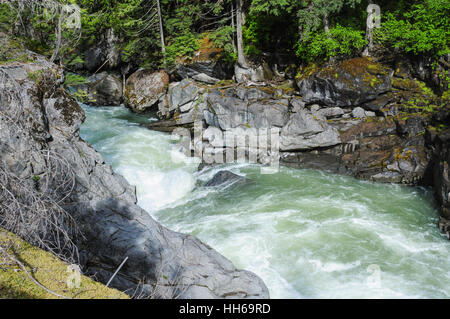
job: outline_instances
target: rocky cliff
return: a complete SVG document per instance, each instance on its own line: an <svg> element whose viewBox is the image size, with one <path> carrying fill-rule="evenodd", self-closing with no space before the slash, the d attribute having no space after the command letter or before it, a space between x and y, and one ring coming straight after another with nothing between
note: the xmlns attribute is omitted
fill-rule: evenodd
<svg viewBox="0 0 450 319"><path fill-rule="evenodd" d="M69 212L80 233L72 238L79 250L80 261L84 273L92 276L105 283L127 256L127 261L110 285L130 294L136 293L156 298L269 298L268 290L262 280L252 273L236 269L233 264L210 247L193 237L168 230L152 219L148 213L136 205L135 189L122 176L115 174L96 151L78 136L79 128L85 117L84 113L72 97L60 87L65 79L61 68L28 51L26 62L8 62L0 65L0 167L2 171L33 190L49 189L58 198L57 203ZM20 201L19 189L3 188L0 196L13 195L14 199ZM55 174L70 176L73 183L57 184ZM6 207L2 206L0 212L0 225L4 214ZM62 172L54 163L64 166Z"/></svg>

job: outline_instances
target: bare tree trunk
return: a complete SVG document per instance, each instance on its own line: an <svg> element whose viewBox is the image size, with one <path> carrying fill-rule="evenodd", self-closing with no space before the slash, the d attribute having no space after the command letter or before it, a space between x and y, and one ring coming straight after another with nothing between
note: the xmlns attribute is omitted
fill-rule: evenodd
<svg viewBox="0 0 450 319"><path fill-rule="evenodd" d="M366 31L366 36L368 43L368 44L364 50L363 52L363 56L370 56L373 49L374 44L373 35L373 28L370 24L368 20L367 22ZM372 0L368 0L368 4L369 6L375 3L374 2L373 0ZM368 10L368 15L372 14L369 11Z"/></svg>
<svg viewBox="0 0 450 319"><path fill-rule="evenodd" d="M232 38L233 52L236 53L236 49L235 32L235 16L234 1L231 1L231 18L232 30L233 30L232 34Z"/></svg>
<svg viewBox="0 0 450 319"><path fill-rule="evenodd" d="M63 14L60 9L59 12L58 25L56 31L56 38L57 36L56 42L56 46L54 51L50 59L50 62L54 62L59 52L61 44L61 36L62 30L61 32L62 25L61 27L62 22Z"/></svg>
<svg viewBox="0 0 450 319"><path fill-rule="evenodd" d="M242 1L244 0L237 0L236 20L237 24L237 41L238 59L238 63L241 67L245 68L249 68L245 58L243 46L242 25L243 24L242 17L243 19L242 10Z"/></svg>
<svg viewBox="0 0 450 319"><path fill-rule="evenodd" d="M329 20L328 15L325 15L323 18L323 20L324 32L327 33L330 31Z"/></svg>
<svg viewBox="0 0 450 319"><path fill-rule="evenodd" d="M159 20L160 37L161 41L161 48L163 55L164 55L166 51L165 46L164 33L163 29L163 25L161 13L160 0L157 0L157 5Z"/></svg>

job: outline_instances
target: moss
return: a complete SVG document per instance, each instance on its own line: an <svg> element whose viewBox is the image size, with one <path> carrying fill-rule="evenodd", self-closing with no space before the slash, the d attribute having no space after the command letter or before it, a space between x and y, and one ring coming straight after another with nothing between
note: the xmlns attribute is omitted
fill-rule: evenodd
<svg viewBox="0 0 450 319"><path fill-rule="evenodd" d="M31 245L17 237L17 236L0 228L0 244L4 246L9 242L14 242L13 247L7 251L23 264L24 264L27 270L38 282L56 293L75 299L127 299L130 297L115 289L111 289L100 283L94 281L88 277L81 275L80 279L81 283L79 288L68 288L67 281L70 275L69 265L63 262L51 254ZM0 298L29 299L57 299L58 297L45 291L30 280L22 269L17 265L12 262L4 263L0 259Z"/></svg>

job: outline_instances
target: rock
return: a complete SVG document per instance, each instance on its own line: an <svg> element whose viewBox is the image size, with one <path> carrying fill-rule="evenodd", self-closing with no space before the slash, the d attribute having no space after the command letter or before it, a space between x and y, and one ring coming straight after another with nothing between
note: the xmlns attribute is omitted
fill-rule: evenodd
<svg viewBox="0 0 450 319"><path fill-rule="evenodd" d="M185 79L192 79L209 84L215 84L221 80L227 80L232 78L233 74L233 65L227 62L223 58L223 49L216 47L213 41L212 41L207 37L200 40L200 48L193 55L192 59L180 59L176 61L176 65L174 73L175 77L180 80Z"/></svg>
<svg viewBox="0 0 450 319"><path fill-rule="evenodd" d="M99 47L94 47L87 49L84 53L84 66L88 71L93 72L97 71L101 66L104 62L105 59L104 50L102 47L98 46Z"/></svg>
<svg viewBox="0 0 450 319"><path fill-rule="evenodd" d="M295 113L299 112L305 108L305 104L302 99L295 97L293 97L290 101L291 108L291 112L294 113Z"/></svg>
<svg viewBox="0 0 450 319"><path fill-rule="evenodd" d="M151 109L163 97L167 90L169 83L169 75L163 70L155 72L149 70L141 69L134 73L127 79L124 93L125 105L133 111L137 113L142 113Z"/></svg>
<svg viewBox="0 0 450 319"><path fill-rule="evenodd" d="M207 298L268 298L268 292L263 282L253 273L236 269L231 262L193 236L185 235L168 230L152 219L148 213L136 205L112 199L98 201L82 202L71 208L86 238L83 242L85 248L89 253L85 258L88 262L86 271L89 275L95 275L100 282L107 282L121 262L127 257L129 258L110 286L123 290L130 289L132 294L136 288L136 284L144 280L144 292L156 298L174 299Z"/></svg>
<svg viewBox="0 0 450 319"><path fill-rule="evenodd" d="M206 187L213 187L233 184L238 183L243 184L241 183L246 183L250 182L250 180L242 176L233 173L229 171L221 171L217 173L216 173L212 179L205 184Z"/></svg>
<svg viewBox="0 0 450 319"><path fill-rule="evenodd" d="M317 114L318 112L319 116L329 118L336 118L341 117L344 115L344 111L342 108L336 107L332 107L330 108L325 108L317 111Z"/></svg>
<svg viewBox="0 0 450 319"><path fill-rule="evenodd" d="M188 79L184 79L184 80L178 83L171 85L168 91L168 113L176 110L182 106L195 100L199 97L199 93L204 91L193 81Z"/></svg>
<svg viewBox="0 0 450 319"><path fill-rule="evenodd" d="M437 201L441 208L441 216L448 222L450 222L450 169L449 165L450 161L450 129L447 129L437 134L434 140L434 150L432 160L432 168L433 176L432 181L435 191Z"/></svg>
<svg viewBox="0 0 450 319"><path fill-rule="evenodd" d="M205 118L208 125L216 126L224 130L236 127L240 125L244 125L248 122L247 103L237 98L223 95L220 91L216 90L209 93L207 98L208 108L205 112Z"/></svg>
<svg viewBox="0 0 450 319"><path fill-rule="evenodd" d="M122 82L118 76L106 72L102 72L97 74L90 76L87 83L73 87L77 90L81 90L87 92L87 98L83 102L86 104L96 106L117 106L121 105L122 99L122 95L123 87Z"/></svg>
<svg viewBox="0 0 450 319"><path fill-rule="evenodd" d="M170 231L151 218L150 214L137 206L135 190L122 176L114 173L110 166L105 163L101 155L79 137L79 127L85 116L83 111L68 93L59 87L64 79L62 70L54 64L45 61L26 64L2 64L0 71L0 167L10 173L34 183L36 188L41 187L46 175L56 173L48 168L48 154L64 160L64 167L74 174L74 185L60 203L73 218L83 235L72 238L80 251L80 260L83 272L93 275L101 282L106 283L123 260L129 258L110 286L132 294L138 289L156 298L269 298L269 293L262 280L252 273L236 269L230 261L194 237ZM31 68L40 71L40 81L34 81L27 75ZM64 185L58 184L52 190L58 195ZM43 176L40 180L33 180L33 176ZM14 122L8 121L7 118L14 118Z"/></svg>
<svg viewBox="0 0 450 319"><path fill-rule="evenodd" d="M364 118L366 117L366 113L364 109L360 107L357 107L352 110L352 116L355 118Z"/></svg>
<svg viewBox="0 0 450 319"><path fill-rule="evenodd" d="M175 72L178 78L185 79L193 79L197 81L202 82L209 84L216 84L222 80L231 78L230 70L224 64L219 61L211 60L205 60L207 61L202 61L185 64L177 64Z"/></svg>
<svg viewBox="0 0 450 319"><path fill-rule="evenodd" d="M302 151L333 146L341 143L338 131L334 128L326 124L326 121L319 119L307 110L303 110L299 112L292 114L287 124L281 129L280 144L280 149L282 152L289 151Z"/></svg>
<svg viewBox="0 0 450 319"><path fill-rule="evenodd" d="M309 68L303 72L304 74L297 79L297 85L305 103L309 104L316 103L331 106L337 106L341 107L350 106L358 106L364 103L375 99L380 95L390 91L391 87L391 83L390 76L392 72L391 70L366 58L357 58L344 61L336 65L320 69Z"/></svg>
<svg viewBox="0 0 450 319"><path fill-rule="evenodd" d="M380 111L393 101L393 97L391 95L387 94L385 95L379 96L379 97L372 101L366 102L363 106L363 108L369 111L377 112Z"/></svg>
<svg viewBox="0 0 450 319"><path fill-rule="evenodd" d="M282 127L286 125L289 119L289 115L288 111L289 101L286 99L280 99L278 100L270 100L253 103L248 105L247 123L241 123L246 124L251 128L264 129L262 128Z"/></svg>
<svg viewBox="0 0 450 319"><path fill-rule="evenodd" d="M416 136L420 133L424 133L425 132L425 128L424 121L422 118L418 117L412 117L414 118L409 118L405 121L398 121L396 122L397 126L397 130L400 135L403 135Z"/></svg>
<svg viewBox="0 0 450 319"><path fill-rule="evenodd" d="M265 64L259 66L255 68L243 68L236 64L235 67L235 76L236 82L241 83L250 82L248 81L255 82L263 82L272 80L273 74L269 67Z"/></svg>

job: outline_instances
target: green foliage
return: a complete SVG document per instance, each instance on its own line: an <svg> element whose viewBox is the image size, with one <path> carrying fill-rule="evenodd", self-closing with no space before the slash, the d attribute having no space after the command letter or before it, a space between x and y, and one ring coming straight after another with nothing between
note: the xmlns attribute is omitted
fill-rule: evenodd
<svg viewBox="0 0 450 319"><path fill-rule="evenodd" d="M328 32L318 31L311 35L308 39L298 43L297 55L306 62L312 62L318 60L327 60L333 57L340 56L350 57L360 51L367 44L367 40L365 39L364 32L350 28L341 26L338 24Z"/></svg>
<svg viewBox="0 0 450 319"><path fill-rule="evenodd" d="M216 47L222 50L222 57L229 62L237 60L234 45L236 36L231 17L232 8L236 9L236 2L231 0L212 1L184 0L160 0L162 12L163 27L166 43L166 55L163 56L160 42L158 17L154 0L60 0L60 2L75 3L80 5L82 30L80 39L72 29L63 27L63 44L60 50L60 62L70 67L82 63L84 50L106 43L105 35L112 30L119 40L115 44L120 52L121 62L143 67L158 68L162 65L172 66L179 57L188 58L199 48L198 40L206 33ZM245 0L243 8L246 16L243 32L245 54L255 60L259 60L267 53L279 57L295 57L295 53L304 62L357 55L365 45L366 17L367 0ZM450 53L448 46L449 32L450 2L446 0L376 0L382 11L382 28L375 31L375 41L384 47L415 55L424 55L435 58ZM51 15L45 10L26 10L21 13L21 24L17 24L17 9L1 2L0 7L0 30L22 38L29 49L50 56L55 48L55 31L59 15ZM324 21L329 21L330 33L325 33Z"/></svg>
<svg viewBox="0 0 450 319"><path fill-rule="evenodd" d="M237 60L237 54L235 48L233 44L233 33L236 31L230 26L223 26L208 35L209 39L213 42L216 47L223 49L222 58L227 62L232 63Z"/></svg>
<svg viewBox="0 0 450 319"><path fill-rule="evenodd" d="M389 48L393 48L416 55L420 55L424 54L433 57L439 57L450 53L449 47L450 31L450 2L447 0L426 0L421 3L413 5L411 10L401 14L388 13L384 16L381 29L376 30L375 34L377 42L382 44Z"/></svg>
<svg viewBox="0 0 450 319"><path fill-rule="evenodd" d="M174 38L173 43L166 47L166 54L165 56L167 65L169 66L173 65L178 57L191 57L194 52L200 48L199 42L195 35L189 32L186 32L182 35Z"/></svg>
<svg viewBox="0 0 450 319"><path fill-rule="evenodd" d="M77 74L69 73L67 75L66 73L65 79L64 86L67 87L71 86L84 84L88 82L86 77Z"/></svg>

